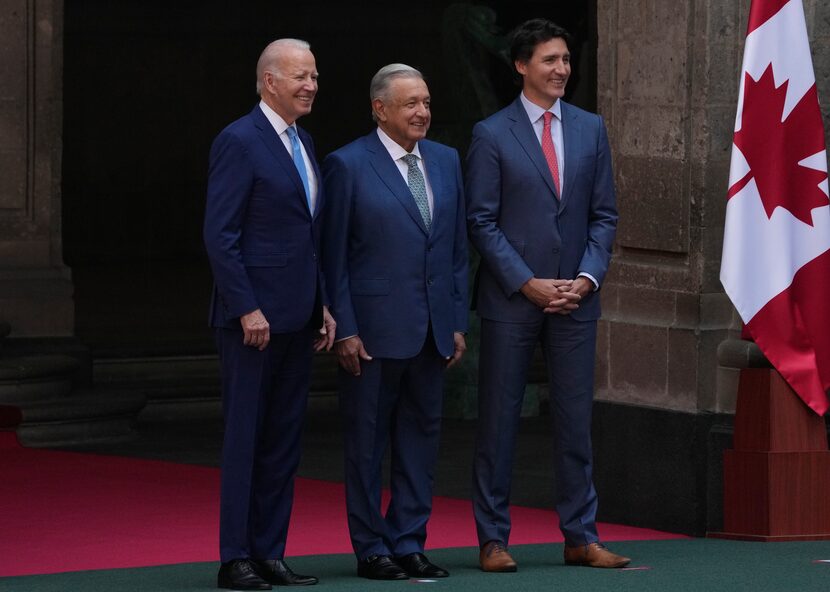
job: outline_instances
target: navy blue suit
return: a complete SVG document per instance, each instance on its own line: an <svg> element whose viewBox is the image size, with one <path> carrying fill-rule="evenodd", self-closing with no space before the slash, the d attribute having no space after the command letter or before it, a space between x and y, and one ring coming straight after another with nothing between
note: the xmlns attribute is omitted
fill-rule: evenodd
<svg viewBox="0 0 830 592"><path fill-rule="evenodd" d="M303 185L290 154L258 105L247 115L229 125L217 137L211 147L204 238L215 281L209 323L215 328L221 366L225 432L223 445L220 520L220 552L222 562L244 558L265 560L283 557L293 495L294 478L300 457L300 439L309 386L314 328L321 326L324 289L318 259L322 204L322 191L318 197L314 215L309 210ZM240 317L259 308L270 325L271 339L264 351L244 345ZM314 151L310 136L298 127L299 136L317 172Z"/></svg>
<svg viewBox="0 0 830 592"><path fill-rule="evenodd" d="M332 313L337 321L336 340L358 334L373 361L361 361L360 377L340 370L340 400L344 417L348 522L355 552L361 561L374 554L400 556L423 551L427 522L431 509L433 471L438 449L445 359L454 354L454 333L467 331L467 255L463 188L457 151L427 140L417 142L435 199L431 230L428 232L407 184L375 131L330 154L323 163L324 186L329 201L324 233L324 266ZM381 463L390 440L392 457L391 503L385 516L380 513Z"/></svg>
<svg viewBox="0 0 830 592"><path fill-rule="evenodd" d="M590 274L601 286L610 260L617 219L610 152L603 119L561 101L564 148L564 179L561 200L556 190L540 144L519 98L512 104L475 126L468 156L467 178L467 214L471 241L482 256L473 303L482 319L479 388L479 419L474 469L473 502L480 544L494 539L507 543L510 531L509 499L513 452L529 364L536 344L541 341L550 379L551 413L554 425L554 467L560 525L568 545L579 545L597 541L590 432L597 319L600 315L599 292L588 293L570 315L546 314L518 291L531 277L574 279L580 273Z"/></svg>

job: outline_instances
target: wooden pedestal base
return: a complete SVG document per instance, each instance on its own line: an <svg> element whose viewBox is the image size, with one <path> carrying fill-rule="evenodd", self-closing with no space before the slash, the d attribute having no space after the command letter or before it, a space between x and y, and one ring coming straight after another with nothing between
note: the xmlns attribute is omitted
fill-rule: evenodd
<svg viewBox="0 0 830 592"><path fill-rule="evenodd" d="M734 449L724 452L724 532L709 533L711 537L759 541L830 540L830 505L826 497L830 487L830 457L824 420L809 410L775 370L759 368L741 370L735 422Z"/></svg>
<svg viewBox="0 0 830 592"><path fill-rule="evenodd" d="M743 538L759 540L830 539L830 504L827 500L827 493L830 489L830 451L784 452L756 452L729 450L724 452L724 532L729 533L741 533Z"/></svg>

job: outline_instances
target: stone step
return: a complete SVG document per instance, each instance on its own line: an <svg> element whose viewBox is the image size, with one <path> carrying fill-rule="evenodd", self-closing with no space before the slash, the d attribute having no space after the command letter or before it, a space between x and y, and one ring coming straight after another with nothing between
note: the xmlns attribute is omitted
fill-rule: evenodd
<svg viewBox="0 0 830 592"><path fill-rule="evenodd" d="M136 391L119 391L107 389L88 389L74 392L69 396L55 397L27 403L21 407L23 419L17 430L18 438L22 445L30 447L54 447L79 444L128 441L136 435L133 428L136 418L146 404L146 395Z"/></svg>
<svg viewBox="0 0 830 592"><path fill-rule="evenodd" d="M177 398L191 396L198 398L219 396L219 363L216 355L182 355L174 356L115 358L94 359L93 364L93 381L96 386L140 390L144 391L150 399Z"/></svg>
<svg viewBox="0 0 830 592"><path fill-rule="evenodd" d="M95 359L93 363L93 381L96 387L109 388L125 391L140 391L147 396L147 405L142 412L142 419L165 420L175 420L183 417L202 418L221 416L221 388L218 356L214 355L182 355L178 356L150 356L123 358L107 358ZM333 353L326 352L314 355L309 406L331 408L336 406L337 361Z"/></svg>
<svg viewBox="0 0 830 592"><path fill-rule="evenodd" d="M22 419L16 431L18 439L23 446L40 447L121 441L133 438L133 423L147 401L143 392L100 389L77 390L72 385L81 363L77 358L58 354L38 355L14 355L0 358L0 405L21 410Z"/></svg>
<svg viewBox="0 0 830 592"><path fill-rule="evenodd" d="M72 391L73 379L81 363L75 358L63 355L26 355L0 358L0 404L23 405L43 400L68 396Z"/></svg>

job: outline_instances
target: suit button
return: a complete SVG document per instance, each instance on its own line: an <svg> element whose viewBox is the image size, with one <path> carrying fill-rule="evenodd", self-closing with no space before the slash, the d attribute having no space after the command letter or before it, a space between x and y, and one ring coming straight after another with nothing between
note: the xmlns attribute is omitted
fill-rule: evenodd
<svg viewBox="0 0 830 592"><path fill-rule="evenodd" d="M434 280L431 278L430 277L427 281L427 285L430 286L432 286L434 284Z"/></svg>
<svg viewBox="0 0 830 592"><path fill-rule="evenodd" d="M558 254L560 250L559 248L554 248L552 251L553 254Z"/></svg>

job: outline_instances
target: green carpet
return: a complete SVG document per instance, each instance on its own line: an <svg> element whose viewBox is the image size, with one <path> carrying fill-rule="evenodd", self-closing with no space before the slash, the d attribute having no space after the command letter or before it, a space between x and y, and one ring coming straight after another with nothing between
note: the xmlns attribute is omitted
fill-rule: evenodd
<svg viewBox="0 0 830 592"><path fill-rule="evenodd" d="M830 542L755 543L700 539L625 542L612 544L613 551L633 557L632 567L649 567L641 570L603 570L564 566L561 559L562 544L514 546L510 550L520 566L515 574L485 574L476 568L477 549L469 548L436 550L429 553L430 559L451 571L451 578L421 585L458 592L513 592L538 591L569 592L602 591L625 592L668 591L672 592L695 591L763 592L768 591L830 591L830 563L816 563L817 560L830 560ZM216 563L197 563L144 568L93 571L6 578L0 578L0 592L84 592L125 591L158 592L215 590ZM377 582L356 578L354 560L351 555L327 555L292 558L289 563L296 572L316 574L322 581L315 589L348 592L375 590L409 589L407 582Z"/></svg>

